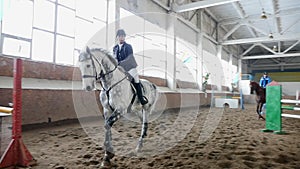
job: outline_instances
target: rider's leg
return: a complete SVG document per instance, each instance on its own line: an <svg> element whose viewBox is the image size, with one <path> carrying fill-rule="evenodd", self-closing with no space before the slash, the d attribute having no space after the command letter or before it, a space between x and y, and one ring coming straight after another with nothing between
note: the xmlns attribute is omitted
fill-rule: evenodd
<svg viewBox="0 0 300 169"><path fill-rule="evenodd" d="M137 91L137 94L140 101L142 105L144 105L148 103L147 97L146 99L145 96L143 96L141 83L140 82L138 74L136 68L134 68L128 71L128 72L133 78L133 84Z"/></svg>

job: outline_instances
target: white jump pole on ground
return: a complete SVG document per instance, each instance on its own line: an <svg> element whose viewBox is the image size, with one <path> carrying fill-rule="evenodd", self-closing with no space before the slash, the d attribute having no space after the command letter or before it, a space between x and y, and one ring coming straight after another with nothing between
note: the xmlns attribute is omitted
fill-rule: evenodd
<svg viewBox="0 0 300 169"><path fill-rule="evenodd" d="M299 90L297 90L296 93L296 99L298 102L299 98ZM296 105L299 105L299 103L296 103Z"/></svg>

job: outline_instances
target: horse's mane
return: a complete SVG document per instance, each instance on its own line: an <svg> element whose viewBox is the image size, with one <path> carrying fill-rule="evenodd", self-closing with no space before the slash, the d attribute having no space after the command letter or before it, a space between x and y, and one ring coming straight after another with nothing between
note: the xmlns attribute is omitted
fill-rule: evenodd
<svg viewBox="0 0 300 169"><path fill-rule="evenodd" d="M109 60L115 65L113 66L117 66L118 64L116 60L117 59L114 59L112 55L108 50L101 48L93 48L92 47L91 52L97 51L95 52L100 52L106 55Z"/></svg>
<svg viewBox="0 0 300 169"><path fill-rule="evenodd" d="M116 59L114 59L110 51L107 50L102 48L93 48L92 47L91 52L97 51L95 52L100 52L106 55L109 60L110 61L111 61L114 66L118 67L119 70L123 73L128 75L128 72L125 71L123 67L117 65L119 64L117 63Z"/></svg>
<svg viewBox="0 0 300 169"><path fill-rule="evenodd" d="M254 81L251 81L250 84L251 84L253 89L256 91L256 95L260 95L264 97L265 97L265 95L263 91L264 89L259 85L260 84Z"/></svg>
<svg viewBox="0 0 300 169"><path fill-rule="evenodd" d="M251 81L250 84L253 85L254 84L257 89L261 88L257 82L253 81Z"/></svg>

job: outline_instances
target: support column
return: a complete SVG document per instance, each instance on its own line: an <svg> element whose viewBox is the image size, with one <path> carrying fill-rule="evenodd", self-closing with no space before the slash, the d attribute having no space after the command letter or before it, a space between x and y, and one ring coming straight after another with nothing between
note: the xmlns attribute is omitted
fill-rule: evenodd
<svg viewBox="0 0 300 169"><path fill-rule="evenodd" d="M167 61L166 65L167 73L167 85L170 89L175 90L176 88L176 38L175 27L177 19L175 13L172 13L166 16L168 17L166 18L167 22L167 44Z"/></svg>
<svg viewBox="0 0 300 169"><path fill-rule="evenodd" d="M203 90L203 85L202 87L203 79L204 66L203 55L203 46L202 41L203 43L203 38L202 33L198 33L197 44L197 61L196 65L197 69L197 79L196 79L198 83L198 85L201 91Z"/></svg>
<svg viewBox="0 0 300 169"><path fill-rule="evenodd" d="M202 85L204 81L203 76L204 76L203 72L204 72L203 48L203 34L201 33L202 31L203 12L203 11L204 10L200 10L200 11L197 15L197 24L201 32L197 33L197 61L196 65L197 69L197 79L198 85L201 91L203 91L203 87Z"/></svg>
<svg viewBox="0 0 300 169"><path fill-rule="evenodd" d="M242 59L238 59L238 67L239 79L238 83L239 81L238 87L239 85L239 92L242 88L241 87L241 82L242 78L241 80L242 74Z"/></svg>
<svg viewBox="0 0 300 169"><path fill-rule="evenodd" d="M232 64L233 56L230 52L229 57L229 63L230 69L230 73L232 73ZM233 84L232 86L233 81L231 79L230 86L230 91L233 91Z"/></svg>
<svg viewBox="0 0 300 169"><path fill-rule="evenodd" d="M222 68L221 71L222 69L222 74L220 75L221 77L220 76L220 81L217 81L217 85L216 83L218 90L218 91L222 91L222 82L225 81L224 72L223 66ZM222 61L221 63L222 55L222 45L217 45L217 56L221 64L222 67Z"/></svg>
<svg viewBox="0 0 300 169"><path fill-rule="evenodd" d="M115 0L107 0L107 6L106 29L106 39L105 46L108 51L116 42L116 32L118 28L119 30L120 24L120 20L119 22L120 14L120 2Z"/></svg>

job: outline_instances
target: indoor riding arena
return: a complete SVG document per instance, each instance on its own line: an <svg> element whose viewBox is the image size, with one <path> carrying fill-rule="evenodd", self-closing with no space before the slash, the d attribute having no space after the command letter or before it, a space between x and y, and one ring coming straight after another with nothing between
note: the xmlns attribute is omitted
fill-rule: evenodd
<svg viewBox="0 0 300 169"><path fill-rule="evenodd" d="M300 1L294 0L110 0L0 0L0 169L22 168L35 169L173 169L253 169L300 169L300 5Z"/></svg>

